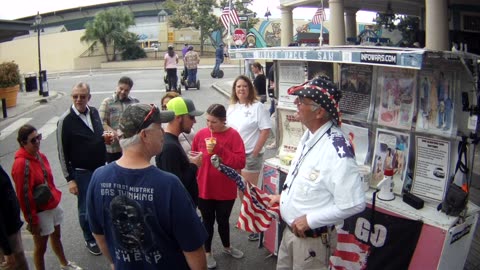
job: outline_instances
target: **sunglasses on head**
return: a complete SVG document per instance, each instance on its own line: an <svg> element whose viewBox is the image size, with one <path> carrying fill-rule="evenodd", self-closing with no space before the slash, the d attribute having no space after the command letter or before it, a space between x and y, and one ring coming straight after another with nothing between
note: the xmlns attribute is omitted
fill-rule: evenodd
<svg viewBox="0 0 480 270"><path fill-rule="evenodd" d="M147 127L153 122L152 120L153 116L157 113L159 114L160 113L159 108L155 105L150 103L151 109L147 115L145 117L139 127L137 133L138 133L143 129Z"/></svg>
<svg viewBox="0 0 480 270"><path fill-rule="evenodd" d="M42 135L40 132L39 134L31 139L30 138L30 143L35 144L38 142L40 142L42 139Z"/></svg>

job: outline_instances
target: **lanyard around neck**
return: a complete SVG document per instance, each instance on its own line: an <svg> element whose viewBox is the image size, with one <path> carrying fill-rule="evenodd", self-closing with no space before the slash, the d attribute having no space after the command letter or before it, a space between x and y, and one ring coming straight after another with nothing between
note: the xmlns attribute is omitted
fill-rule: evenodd
<svg viewBox="0 0 480 270"><path fill-rule="evenodd" d="M290 185L284 184L283 189L284 191L287 187L288 189L287 194L290 192L291 188L291 187L297 176L301 165L308 154L316 145L323 137L328 131L332 126L333 124L328 128L327 128L323 134L317 139L313 145L309 147L305 153L304 152L306 144L304 144L302 149L301 154L298 160L295 165L294 169L292 172L292 179Z"/></svg>

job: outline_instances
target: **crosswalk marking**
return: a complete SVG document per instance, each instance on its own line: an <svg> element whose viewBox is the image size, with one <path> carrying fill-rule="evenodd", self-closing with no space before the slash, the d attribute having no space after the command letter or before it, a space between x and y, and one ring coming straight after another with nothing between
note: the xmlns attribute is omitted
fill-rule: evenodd
<svg viewBox="0 0 480 270"><path fill-rule="evenodd" d="M2 140L17 130L23 125L29 122L32 118L21 118L11 124L1 131L0 138L0 140Z"/></svg>
<svg viewBox="0 0 480 270"><path fill-rule="evenodd" d="M42 139L44 140L51 134L56 131L57 127L57 123L60 117L56 116L48 120L37 132L42 134Z"/></svg>

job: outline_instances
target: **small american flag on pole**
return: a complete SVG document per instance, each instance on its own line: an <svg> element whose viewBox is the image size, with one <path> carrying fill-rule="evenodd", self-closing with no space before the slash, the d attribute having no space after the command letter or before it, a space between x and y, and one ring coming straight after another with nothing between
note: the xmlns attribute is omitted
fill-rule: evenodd
<svg viewBox="0 0 480 270"><path fill-rule="evenodd" d="M230 9L229 7L225 7L223 10L221 15L220 18L224 27L228 29L229 24L231 23L234 25L239 25L240 23L238 15L235 9L234 8Z"/></svg>
<svg viewBox="0 0 480 270"><path fill-rule="evenodd" d="M319 24L323 23L324 20L325 22L326 16L325 18L325 13L323 8L318 8L314 15L312 19L312 24Z"/></svg>
<svg viewBox="0 0 480 270"><path fill-rule="evenodd" d="M245 181L241 175L233 169L225 165L218 162L218 166L214 165L217 169L235 182L237 186L244 194L241 208L238 221L237 222L237 227L242 230L255 233L265 231L268 229L273 219L279 219L279 205L269 206L270 199L267 193L247 181ZM215 156L212 156L212 164L214 164L213 160Z"/></svg>

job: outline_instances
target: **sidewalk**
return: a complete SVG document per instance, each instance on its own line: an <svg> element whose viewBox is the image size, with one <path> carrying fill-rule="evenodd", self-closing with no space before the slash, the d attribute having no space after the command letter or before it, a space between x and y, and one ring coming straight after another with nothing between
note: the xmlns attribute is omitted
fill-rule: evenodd
<svg viewBox="0 0 480 270"><path fill-rule="evenodd" d="M37 90L30 92L19 92L17 98L17 105L11 108L7 108L7 118L4 118L2 113L0 116L0 123L4 121L29 111L36 107L49 102L55 99L60 95L57 91L49 91L49 96L47 97L40 96ZM0 102L0 110L4 110L3 109Z"/></svg>

